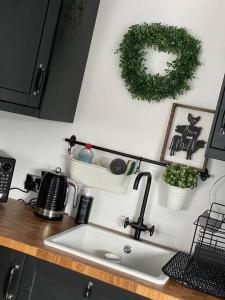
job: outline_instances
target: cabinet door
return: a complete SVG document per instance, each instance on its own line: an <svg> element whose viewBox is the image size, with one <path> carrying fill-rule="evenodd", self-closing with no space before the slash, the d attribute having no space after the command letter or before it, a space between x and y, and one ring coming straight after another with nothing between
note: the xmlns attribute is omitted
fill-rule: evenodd
<svg viewBox="0 0 225 300"><path fill-rule="evenodd" d="M48 78L42 100L40 111L38 116L43 119L54 120L73 123L74 115L78 101L88 55L99 5L99 0L64 0L62 7L54 43L51 59L49 66Z"/></svg>
<svg viewBox="0 0 225 300"><path fill-rule="evenodd" d="M209 157L219 159L221 160L225 160L225 76L224 79L221 90L214 119L213 124L211 130L208 146L208 148L206 154Z"/></svg>
<svg viewBox="0 0 225 300"><path fill-rule="evenodd" d="M136 294L129 292L125 290L97 280L93 280L93 284L91 293L90 294L90 299L93 300L150 300L146 298Z"/></svg>
<svg viewBox="0 0 225 300"><path fill-rule="evenodd" d="M3 247L0 247L0 298L1 300L6 299L16 299L18 288L25 259L25 254Z"/></svg>
<svg viewBox="0 0 225 300"><path fill-rule="evenodd" d="M20 283L20 287L18 293L17 300L65 300L83 300L82 294L87 283L87 278L77 273L63 268L29 256L27 256L23 271L22 278Z"/></svg>
<svg viewBox="0 0 225 300"><path fill-rule="evenodd" d="M28 256L27 256L23 271L19 289L17 296L17 300L65 300L84 300L85 298L89 298L93 300L148 300L145 298L137 295L86 276L81 274L44 261Z"/></svg>
<svg viewBox="0 0 225 300"><path fill-rule="evenodd" d="M60 8L61 0L1 0L0 3L0 89L0 100L27 106L32 107L38 107L43 87L50 54L55 30L58 18Z"/></svg>

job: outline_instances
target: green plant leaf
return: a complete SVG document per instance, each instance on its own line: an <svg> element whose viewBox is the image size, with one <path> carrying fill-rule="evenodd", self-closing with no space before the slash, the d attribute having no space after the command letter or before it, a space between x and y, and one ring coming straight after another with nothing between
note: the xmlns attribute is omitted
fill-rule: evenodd
<svg viewBox="0 0 225 300"><path fill-rule="evenodd" d="M168 165L165 172L162 174L162 178L167 184L178 187L183 188L193 188L197 186L198 178L198 174L199 174L197 170L189 166L173 163L169 165Z"/></svg>

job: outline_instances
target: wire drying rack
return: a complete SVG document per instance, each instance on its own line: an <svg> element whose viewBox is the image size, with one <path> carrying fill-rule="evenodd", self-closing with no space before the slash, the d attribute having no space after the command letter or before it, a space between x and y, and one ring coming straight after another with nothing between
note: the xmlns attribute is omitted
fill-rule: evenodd
<svg viewBox="0 0 225 300"><path fill-rule="evenodd" d="M225 205L217 203L212 203L210 209L206 211L194 222L195 230L189 255L182 252L177 253L163 268L164 273L184 285L217 297L225 298Z"/></svg>
<svg viewBox="0 0 225 300"><path fill-rule="evenodd" d="M212 203L210 210L205 211L194 223L195 227L195 231L190 253L190 255L193 255L199 259L209 259L213 253L213 262L218 262L219 264L223 263L225 266L225 205L217 203ZM223 257L223 260L220 259Z"/></svg>

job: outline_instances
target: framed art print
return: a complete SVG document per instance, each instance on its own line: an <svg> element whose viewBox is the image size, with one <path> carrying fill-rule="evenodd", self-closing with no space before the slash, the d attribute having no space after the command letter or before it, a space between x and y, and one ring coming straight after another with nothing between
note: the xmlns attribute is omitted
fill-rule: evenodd
<svg viewBox="0 0 225 300"><path fill-rule="evenodd" d="M160 159L163 162L170 163L174 162L191 166L201 171L203 171L206 167L207 161L205 157L205 152L213 119L214 114L213 110L206 109L190 106L173 103L172 110L170 116L165 138Z"/></svg>

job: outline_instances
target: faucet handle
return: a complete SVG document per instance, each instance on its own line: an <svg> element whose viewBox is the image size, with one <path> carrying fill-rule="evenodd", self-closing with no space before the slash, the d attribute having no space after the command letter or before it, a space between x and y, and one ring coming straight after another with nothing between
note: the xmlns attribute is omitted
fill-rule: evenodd
<svg viewBox="0 0 225 300"><path fill-rule="evenodd" d="M153 225L154 226L147 227L147 231L149 231L151 237L153 235L155 230L155 226Z"/></svg>
<svg viewBox="0 0 225 300"><path fill-rule="evenodd" d="M126 217L124 221L124 228L126 228L129 224L130 226L130 221L128 217Z"/></svg>

